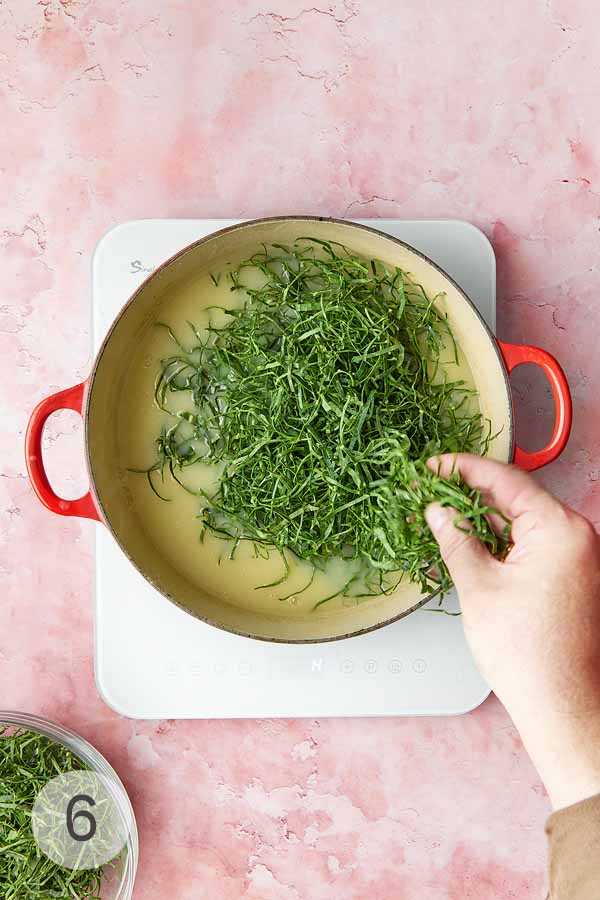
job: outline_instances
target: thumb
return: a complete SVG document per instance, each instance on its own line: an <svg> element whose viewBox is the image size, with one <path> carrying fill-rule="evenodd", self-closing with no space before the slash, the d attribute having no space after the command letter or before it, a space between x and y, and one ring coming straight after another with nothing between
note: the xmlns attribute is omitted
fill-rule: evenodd
<svg viewBox="0 0 600 900"><path fill-rule="evenodd" d="M439 545L442 557L459 592L464 588L474 585L488 573L494 562L494 558L476 536L468 533L457 527L454 523L458 515L457 511L451 508L442 506L438 503L432 503L426 509L425 518Z"/></svg>

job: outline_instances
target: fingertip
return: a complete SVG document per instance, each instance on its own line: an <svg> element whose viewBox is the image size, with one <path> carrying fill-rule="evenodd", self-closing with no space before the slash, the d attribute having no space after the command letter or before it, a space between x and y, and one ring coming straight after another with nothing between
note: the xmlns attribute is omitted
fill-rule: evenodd
<svg viewBox="0 0 600 900"><path fill-rule="evenodd" d="M430 528L434 534L440 532L449 520L453 520L458 515L456 511L449 507L445 507L436 501L427 506L425 513L425 518Z"/></svg>
<svg viewBox="0 0 600 900"><path fill-rule="evenodd" d="M458 466L458 456L454 453L448 453L446 454L436 455L429 458L426 464L430 470L443 477L447 477L456 471Z"/></svg>
<svg viewBox="0 0 600 900"><path fill-rule="evenodd" d="M426 466L432 471L438 473L441 462L440 464L440 457L436 455L429 458L426 462Z"/></svg>

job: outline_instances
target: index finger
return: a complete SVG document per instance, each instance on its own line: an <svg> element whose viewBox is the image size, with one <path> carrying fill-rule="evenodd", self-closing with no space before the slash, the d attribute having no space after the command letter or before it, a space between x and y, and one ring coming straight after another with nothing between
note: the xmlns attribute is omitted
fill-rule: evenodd
<svg viewBox="0 0 600 900"><path fill-rule="evenodd" d="M556 498L538 484L532 476L512 465L476 455L463 453L456 454L444 454L428 460L428 466L445 477L458 471L467 484L480 490L486 504L496 507L501 513L514 522L527 513L532 513L543 517L555 510L560 504Z"/></svg>

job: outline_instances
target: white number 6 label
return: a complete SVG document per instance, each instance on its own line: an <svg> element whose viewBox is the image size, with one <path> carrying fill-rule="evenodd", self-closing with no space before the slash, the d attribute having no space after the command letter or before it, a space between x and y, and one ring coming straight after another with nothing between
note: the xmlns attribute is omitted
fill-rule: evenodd
<svg viewBox="0 0 600 900"><path fill-rule="evenodd" d="M63 867L76 870L95 868L115 859L126 844L131 825L128 815L118 800L121 793L119 787L108 779L92 771L74 771L57 776L47 783L37 796L32 811L32 830L38 846L45 855Z"/></svg>

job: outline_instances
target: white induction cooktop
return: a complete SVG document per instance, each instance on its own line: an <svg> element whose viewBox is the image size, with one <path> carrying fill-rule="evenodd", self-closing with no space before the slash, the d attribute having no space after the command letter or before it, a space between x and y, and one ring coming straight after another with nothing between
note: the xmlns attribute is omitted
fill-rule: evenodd
<svg viewBox="0 0 600 900"><path fill-rule="evenodd" d="M95 594L95 669L98 688L107 704L123 715L136 718L200 718L449 715L467 712L481 703L490 691L478 672L464 638L461 619L420 610L402 620L366 635L325 644L305 645L268 644L219 631L180 610L155 591L130 564L103 525L96 528ZM159 264L188 243L239 220L156 220L129 221L113 228L100 240L93 258L93 339L96 352L113 319L137 286ZM478 308L490 327L495 330L495 259L489 240L474 226L457 220L411 221L372 219L359 221L401 238L433 259L458 282ZM457 609L456 596L445 599L446 609Z"/></svg>

